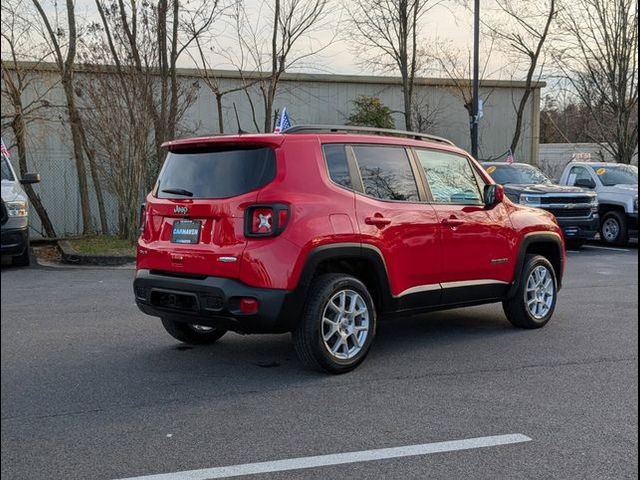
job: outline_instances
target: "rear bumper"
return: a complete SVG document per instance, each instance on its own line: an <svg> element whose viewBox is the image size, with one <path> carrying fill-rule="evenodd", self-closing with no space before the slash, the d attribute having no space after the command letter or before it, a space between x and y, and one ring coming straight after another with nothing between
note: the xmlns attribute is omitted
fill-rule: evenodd
<svg viewBox="0 0 640 480"><path fill-rule="evenodd" d="M15 256L22 255L28 247L29 242L28 227L26 219L25 218L24 225L15 225L10 221L1 227L0 242L0 254L2 255ZM10 226L6 224L12 223Z"/></svg>
<svg viewBox="0 0 640 480"><path fill-rule="evenodd" d="M293 294L285 290L253 288L236 280L218 277L192 276L175 276L171 274L141 269L136 272L134 283L134 292L136 303L142 312L152 316L169 318L175 321L216 327L243 333L283 333L290 330L290 322L285 307ZM240 312L240 298L251 298L257 300L258 304L257 312L249 314Z"/></svg>
<svg viewBox="0 0 640 480"><path fill-rule="evenodd" d="M600 219L598 215L587 218L558 218L559 225L563 231L566 240L570 241L571 240L592 240L596 237L599 230L600 223Z"/></svg>

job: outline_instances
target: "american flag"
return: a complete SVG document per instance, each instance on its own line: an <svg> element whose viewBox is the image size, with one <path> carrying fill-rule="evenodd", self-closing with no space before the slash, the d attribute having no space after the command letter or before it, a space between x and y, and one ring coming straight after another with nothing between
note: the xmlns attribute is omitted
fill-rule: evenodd
<svg viewBox="0 0 640 480"><path fill-rule="evenodd" d="M513 164L514 162L514 157L513 153L511 149L509 149L508 152L506 159L506 163L509 164Z"/></svg>
<svg viewBox="0 0 640 480"><path fill-rule="evenodd" d="M3 139L0 139L1 145L1 154L8 158L10 157L10 154L5 144Z"/></svg>
<svg viewBox="0 0 640 480"><path fill-rule="evenodd" d="M274 131L274 133L282 133L282 132L287 130L287 129L291 128L292 124L291 123L285 106L283 110L279 120Z"/></svg>

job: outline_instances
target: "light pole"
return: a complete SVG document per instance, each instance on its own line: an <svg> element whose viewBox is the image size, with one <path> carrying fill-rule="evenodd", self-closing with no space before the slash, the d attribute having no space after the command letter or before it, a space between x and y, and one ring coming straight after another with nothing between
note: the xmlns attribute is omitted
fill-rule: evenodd
<svg viewBox="0 0 640 480"><path fill-rule="evenodd" d="M474 15L474 54L473 77L473 93L471 127L472 154L474 158L478 158L478 129L480 104L479 91L479 53L480 31L480 0L475 0Z"/></svg>

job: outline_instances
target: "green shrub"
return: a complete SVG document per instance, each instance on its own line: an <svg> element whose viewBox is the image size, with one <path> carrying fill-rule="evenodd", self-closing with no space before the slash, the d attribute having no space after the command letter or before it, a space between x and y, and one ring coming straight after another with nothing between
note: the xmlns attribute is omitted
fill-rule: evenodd
<svg viewBox="0 0 640 480"><path fill-rule="evenodd" d="M353 101L354 109L352 113L348 118L347 125L373 127L391 129L395 129L395 123L392 116L392 110L381 102L379 98L362 95Z"/></svg>

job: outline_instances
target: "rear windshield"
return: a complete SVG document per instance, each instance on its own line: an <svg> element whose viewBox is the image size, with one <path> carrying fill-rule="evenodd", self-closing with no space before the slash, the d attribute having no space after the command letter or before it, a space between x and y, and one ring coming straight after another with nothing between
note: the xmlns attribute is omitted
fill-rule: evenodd
<svg viewBox="0 0 640 480"><path fill-rule="evenodd" d="M179 198L212 199L227 198L243 194L261 187L271 182L275 177L276 165L274 151L266 146L261 148L231 149L211 151L183 152L177 152L169 153L160 174L156 188L156 197L161 198Z"/></svg>

